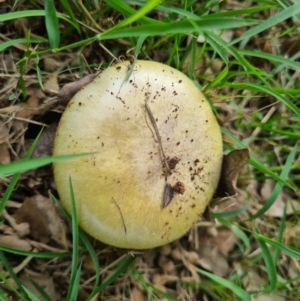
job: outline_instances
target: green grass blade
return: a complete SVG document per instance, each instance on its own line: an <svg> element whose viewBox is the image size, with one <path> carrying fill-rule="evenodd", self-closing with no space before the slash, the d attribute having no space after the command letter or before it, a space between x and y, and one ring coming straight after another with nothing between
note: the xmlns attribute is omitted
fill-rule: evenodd
<svg viewBox="0 0 300 301"><path fill-rule="evenodd" d="M18 38L20 39L15 39L3 42L1 42L0 47L0 52L1 52L10 47L20 44L27 44L28 40L27 38ZM31 38L30 41L31 44L39 44L48 42L48 40L46 39L41 39L43 38L38 39L34 38Z"/></svg>
<svg viewBox="0 0 300 301"><path fill-rule="evenodd" d="M95 281L93 289L89 296L88 295L87 301L92 299L97 293L96 294L96 290L99 284L100 278L100 269L98 260L97 255L93 247L90 242L90 241L85 233L85 232L80 229L79 230L80 235L79 233L80 238L88 251L92 260L94 269L95 269Z"/></svg>
<svg viewBox="0 0 300 301"><path fill-rule="evenodd" d="M294 16L299 13L300 13L300 2L297 3L285 9L274 15L260 24L250 29L244 33L238 38L234 40L229 45L233 45L245 39L248 39L259 33L272 27L272 26L276 26L279 23L284 21L289 18Z"/></svg>
<svg viewBox="0 0 300 301"><path fill-rule="evenodd" d="M98 35L98 39L101 40L130 37L138 37L142 35L151 36L166 34L174 34L194 32L196 30L200 32L205 30L222 29L235 28L239 27L246 26L257 23L257 21L253 20L246 20L224 19L219 20L213 19L203 19L201 20L185 20L172 23L168 23L148 25L137 26L129 28L123 28L116 30L110 30Z"/></svg>
<svg viewBox="0 0 300 301"><path fill-rule="evenodd" d="M95 271L95 281L93 289L89 296L88 295L87 301L92 299L97 293L97 289L100 279L100 269L98 260L97 255L92 245L91 244L89 239L86 234L82 229L78 228L79 232L79 237L85 246L91 257ZM72 223L72 219L71 217L62 205L60 201L56 199L52 194L51 196L52 198L59 208L63 213L69 222Z"/></svg>
<svg viewBox="0 0 300 301"><path fill-rule="evenodd" d="M227 76L228 72L229 71L227 65L218 75L215 79L206 86L203 90L204 93L210 89L216 86Z"/></svg>
<svg viewBox="0 0 300 301"><path fill-rule="evenodd" d="M22 286L28 297L29 297L30 301L42 301L28 289L24 286Z"/></svg>
<svg viewBox="0 0 300 301"><path fill-rule="evenodd" d="M179 7L172 6L168 5L161 4L156 7L156 10L161 11L168 14L176 14L181 17L190 19L199 20L199 16L196 15L191 12L188 11ZM130 5L139 5L137 6L146 5L144 4L148 1L142 0L144 1L137 0L139 1L129 0L128 0L123 1Z"/></svg>
<svg viewBox="0 0 300 301"><path fill-rule="evenodd" d="M277 181L283 185L290 188L294 190L294 189L287 181L276 174L269 169L268 167L264 166L254 154L250 154L250 158L248 162L255 168L261 172L265 174L274 180Z"/></svg>
<svg viewBox="0 0 300 301"><path fill-rule="evenodd" d="M203 34L208 44L210 44L213 49L222 59L227 66L228 64L228 55L226 51L226 48L222 47L222 44L226 43L219 37L212 32L206 31Z"/></svg>
<svg viewBox="0 0 300 301"><path fill-rule="evenodd" d="M22 294L25 294L25 292L22 285L20 280L18 276L16 275L11 266L7 260L5 255L4 255L3 251L0 250L0 261L3 265L9 274L10 276L13 280L20 290Z"/></svg>
<svg viewBox="0 0 300 301"><path fill-rule="evenodd" d="M28 149L24 156L25 161L26 160L30 158L38 142L38 141L40 138L44 129L42 128L35 139L34 140L33 142ZM0 167L2 167L5 165L0 165ZM7 166L6 164L5 166Z"/></svg>
<svg viewBox="0 0 300 301"><path fill-rule="evenodd" d="M154 292L155 292L159 295L160 295L165 298L163 299L159 299L162 300L178 301L182 301L181 300L175 297L170 294L159 289L153 285L150 285ZM158 298L157 300L159 300Z"/></svg>
<svg viewBox="0 0 300 301"><path fill-rule="evenodd" d="M134 58L135 60L137 59L139 54L140 54L142 47L142 46L144 42L147 37L148 36L140 36L137 41L135 48Z"/></svg>
<svg viewBox="0 0 300 301"><path fill-rule="evenodd" d="M151 300L153 300L160 299L156 296L159 295L165 297L165 300L177 301L181 301L180 300L168 293L162 291L157 288L151 283L145 279L143 275L140 273L136 267L132 266L131 269L131 274L135 277L137 281L144 289L147 294L148 299ZM153 293L155 292L156 294Z"/></svg>
<svg viewBox="0 0 300 301"><path fill-rule="evenodd" d="M270 131L274 133L281 134L288 136L289 138L293 138L300 139L300 132L298 133L299 132L294 132L282 130L274 129L276 128L271 128ZM294 130L296 130L296 131L300 128ZM263 129L263 126L262 127Z"/></svg>
<svg viewBox="0 0 300 301"><path fill-rule="evenodd" d="M226 52L230 53L237 61L240 65L249 75L251 74L258 78L261 82L268 86L268 82L264 79L269 76L266 74L261 70L253 66L244 56L240 54L239 50L234 48L235 47L230 46L220 37L212 32L209 33L211 40L215 41L215 44L212 44L212 48L216 44L219 45L220 52L223 49L227 51L223 53L219 53L219 54L225 63L228 62L227 56L228 56Z"/></svg>
<svg viewBox="0 0 300 301"><path fill-rule="evenodd" d="M73 280L71 280L70 286L71 290L70 297L69 299L67 298L66 300L73 300L77 300L79 289L80 282L81 270L81 264L80 264L77 270Z"/></svg>
<svg viewBox="0 0 300 301"><path fill-rule="evenodd" d="M8 200L18 181L21 174L20 171L17 171L13 176L6 190L5 191L0 203L0 216L1 216L4 209ZM42 129L37 136L27 151L24 157L25 160L29 159L42 133L43 129ZM11 164L4 165L0 165L0 175L6 175L5 174L1 174L1 171L14 163L9 163ZM7 173L10 174L12 173Z"/></svg>
<svg viewBox="0 0 300 301"><path fill-rule="evenodd" d="M258 57L259 58L264 59L271 62L282 64L285 66L287 66L294 70L300 69L300 63L289 58L288 59L281 56L268 53L256 50L239 49L239 53L244 56Z"/></svg>
<svg viewBox="0 0 300 301"><path fill-rule="evenodd" d="M29 276L27 276L29 279L31 283L37 291L43 298L46 301L52 301L50 297L42 287L33 279Z"/></svg>
<svg viewBox="0 0 300 301"><path fill-rule="evenodd" d="M269 85L265 78L269 77L260 69L252 65L244 56L240 54L239 50L233 47L229 46L227 48L229 52L230 53L235 57L240 64L243 69L248 72L252 73L257 78L265 85L268 87Z"/></svg>
<svg viewBox="0 0 300 301"><path fill-rule="evenodd" d="M135 53L133 62L132 62L124 79L124 82L129 80L129 78L130 78L134 68L134 66L139 54L144 41L145 41L146 37L147 36L140 36L137 41L137 43L135 49Z"/></svg>
<svg viewBox="0 0 300 301"><path fill-rule="evenodd" d="M0 288L0 301L11 301L11 299L9 299L5 296L5 292ZM5 284L5 282L3 281L0 282L3 284ZM1 280L1 276L0 278Z"/></svg>
<svg viewBox="0 0 300 301"><path fill-rule="evenodd" d="M266 243L277 249L285 254L290 257L292 257L298 260L299 262L300 258L300 251L299 249L290 247L282 243L269 238L258 233L252 233L259 239L261 239L265 241L265 243Z"/></svg>
<svg viewBox="0 0 300 301"><path fill-rule="evenodd" d="M43 85L42 74L42 73L39 66L39 61L40 57L37 55L36 54L35 64L37 75L38 82L40 87L41 87L42 90L45 90Z"/></svg>
<svg viewBox="0 0 300 301"><path fill-rule="evenodd" d="M270 196L261 209L249 218L249 220L252 220L257 218L263 215L274 203L281 192L284 186L282 182L277 182ZM298 145L295 145L291 152L290 153L282 170L280 176L280 178L284 181L286 180L293 164L294 159L298 149Z"/></svg>
<svg viewBox="0 0 300 301"><path fill-rule="evenodd" d="M239 227L235 225L231 225L230 228L230 229L244 244L247 250L248 249L250 248L250 241L248 237Z"/></svg>
<svg viewBox="0 0 300 301"><path fill-rule="evenodd" d="M208 19L210 17L214 18L214 15L217 15L218 19L222 18L233 17L238 17L244 15L251 15L255 13L273 8L273 5L260 5L262 6L257 6L249 7L245 9L234 9L234 10L217 13L215 13L211 15L207 15ZM161 11L168 14L176 14L181 17L184 18L198 20L202 17L193 13L184 8L177 7L162 3L156 7L156 10ZM131 5L136 5L140 6L145 4L148 0L126 0L123 2L125 2Z"/></svg>
<svg viewBox="0 0 300 301"><path fill-rule="evenodd" d="M67 295L66 300L76 300L76 298L74 299L70 297L74 294L74 287L78 288L77 284L78 285L77 281L81 280L80 279L80 273L78 277L78 271L82 271L81 270L80 266L78 269L79 255L79 234L78 221L77 214L75 197L72 182L71 177L69 177L69 183L70 195L72 212L71 212L72 234L73 239L72 242L72 266L71 270L70 283Z"/></svg>
<svg viewBox="0 0 300 301"><path fill-rule="evenodd" d="M300 57L300 51L297 52L289 58L291 62L295 62L296 65L298 63L295 61L298 61ZM286 65L285 64L281 64L275 68L273 72L274 74L278 73L283 70L286 69ZM298 70L294 66L293 69ZM297 65L296 66L297 68Z"/></svg>
<svg viewBox="0 0 300 301"><path fill-rule="evenodd" d="M45 259L60 258L71 257L71 252L39 252L25 251L18 249L13 248L3 245L0 244L0 251L2 251L17 255L26 256L30 256L34 258L41 258Z"/></svg>
<svg viewBox="0 0 300 301"><path fill-rule="evenodd" d="M16 19L34 17L45 17L46 15L46 11L44 10L22 10L24 11L9 12L11 13L1 14L0 17L0 22L10 21ZM60 13L56 13L58 18L59 18L67 22L76 28L76 24L73 24L72 20L64 15Z"/></svg>
<svg viewBox="0 0 300 301"><path fill-rule="evenodd" d="M20 175L20 173L16 173L12 178L8 186L5 191L2 200L1 198L0 207L0 216L1 216L4 209L9 198L15 187L18 182Z"/></svg>
<svg viewBox="0 0 300 301"><path fill-rule="evenodd" d="M106 0L105 1L110 7L119 12L125 16L129 17L136 14L138 12L126 4L125 1ZM138 21L142 24L160 24L161 22L151 18L145 17L147 16L141 16ZM143 4L147 4L145 1Z"/></svg>
<svg viewBox="0 0 300 301"><path fill-rule="evenodd" d="M245 16L243 15L247 14L251 15L254 13L268 9L272 7L274 7L270 5L265 5L267 6L253 6L252 8L250 7L243 9L236 9L222 12L214 13L205 16L205 18L209 19L209 18L213 19L218 18L216 19L226 18L241 17L245 18ZM257 21L258 23L262 23L258 20Z"/></svg>
<svg viewBox="0 0 300 301"><path fill-rule="evenodd" d="M100 293L101 292L108 286L112 283L132 264L136 257L133 255L129 255L127 259L126 259L121 263L116 271L104 282L97 288L96 293Z"/></svg>
<svg viewBox="0 0 300 301"><path fill-rule="evenodd" d="M249 248L250 246L250 241L247 235L238 227L234 224L230 222L225 219L223 219L219 218L219 222L226 227L232 231L244 244L246 248Z"/></svg>
<svg viewBox="0 0 300 301"><path fill-rule="evenodd" d="M14 162L4 165L0 165L0 175L4 176L7 175L18 173L22 172L41 167L47 165L51 163L60 162L77 158L84 156L88 156L94 153L83 153L81 154L59 155L58 156L46 157L37 158L31 159L23 159L20 161Z"/></svg>
<svg viewBox="0 0 300 301"><path fill-rule="evenodd" d="M80 35L81 32L81 29L73 12L73 11L68 2L68 0L60 0L60 2L63 6L67 12L69 16L72 21L74 26Z"/></svg>
<svg viewBox="0 0 300 301"><path fill-rule="evenodd" d="M221 219L226 219L236 217L247 210L249 207L249 205L247 204L235 210L230 211L226 212L216 212L218 213L211 212L210 214L211 218Z"/></svg>
<svg viewBox="0 0 300 301"><path fill-rule="evenodd" d="M0 297L4 297L4 294L1 295L2 292L1 287L5 288L6 290L10 292L10 296L12 293L16 296L19 297L19 300L25 300L25 298L18 290L18 288L9 276L7 277L3 275L4 270L2 266L0 273L0 280L1 284L0 289ZM11 299L8 300L11 301ZM2 300L1 298L0 300ZM4 300L6 300L5 298Z"/></svg>
<svg viewBox="0 0 300 301"><path fill-rule="evenodd" d="M98 38L98 35L97 35L90 38L84 39L74 43L63 46L59 48L55 49L55 52L61 52L65 50L69 50L74 48L81 47L81 46L95 42ZM35 53L38 55L43 55L48 53L52 53L52 50L48 49L44 50L38 51Z"/></svg>
<svg viewBox="0 0 300 301"><path fill-rule="evenodd" d="M203 275L209 278L220 285L229 289L237 296L243 301L251 301L250 295L244 290L240 287L228 280L216 275L210 273L200 269L197 269L198 273Z"/></svg>
<svg viewBox="0 0 300 301"><path fill-rule="evenodd" d="M139 284L145 291L149 300L154 300L158 299L157 295L153 292L153 288L152 286L144 277L134 265L133 264L130 268L132 277L136 278L135 279Z"/></svg>
<svg viewBox="0 0 300 301"><path fill-rule="evenodd" d="M261 252L265 265L268 276L268 281L269 279L270 286L268 289L271 291L275 290L277 284L277 280L276 265L275 265L271 254L264 240L260 238L257 237L257 239Z"/></svg>
<svg viewBox="0 0 300 301"><path fill-rule="evenodd" d="M228 87L231 87L237 89L245 89L253 91L266 93L273 96L274 97L284 104L295 113L300 117L300 108L290 101L285 98L280 94L274 90L274 89L257 84L251 83L231 83L233 84L228 84ZM284 90L281 91L284 92Z"/></svg>
<svg viewBox="0 0 300 301"><path fill-rule="evenodd" d="M123 27L127 26L143 17L149 12L155 8L160 2L160 0L150 0L139 10L132 14L124 20L118 23L118 24L111 28L106 31L106 32L102 34L105 35L110 32L113 31L121 29Z"/></svg>
<svg viewBox="0 0 300 301"><path fill-rule="evenodd" d="M280 219L280 224L278 229L277 238L276 236L276 241L280 243L282 242L285 227L286 217L286 213L288 202L286 202L284 208L283 214ZM279 249L275 249L274 254L274 262L278 262L280 253Z"/></svg>
<svg viewBox="0 0 300 301"><path fill-rule="evenodd" d="M45 3L45 22L48 36L49 42L51 49L54 49L59 47L60 41L60 35L58 19L55 7L54 0L46 0Z"/></svg>
<svg viewBox="0 0 300 301"><path fill-rule="evenodd" d="M198 44L196 38L192 38L190 44L186 50L186 53L184 57L182 57L181 61L179 58L180 64L177 65L177 69L182 69L182 67L189 55L191 59L188 70L188 76L191 78L193 78L195 74L196 65L200 57L201 59L202 55L204 53L207 46L207 44L205 41L203 48L203 53L201 55L202 50L200 53L197 53Z"/></svg>

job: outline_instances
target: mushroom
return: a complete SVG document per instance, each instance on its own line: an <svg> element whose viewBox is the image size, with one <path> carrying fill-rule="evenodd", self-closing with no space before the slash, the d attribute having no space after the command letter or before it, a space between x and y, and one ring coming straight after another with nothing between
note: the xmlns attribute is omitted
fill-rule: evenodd
<svg viewBox="0 0 300 301"><path fill-rule="evenodd" d="M72 179L79 225L90 235L107 244L121 248L138 249L145 249L164 245L180 237L187 232L203 212L210 201L218 183L222 162L222 140L219 126L208 102L193 82L181 72L164 64L149 61L137 60L133 67L129 61L121 62L106 69L72 98L61 118L54 142L54 155L93 152L93 154L68 161L54 163L54 176L60 198L67 211L71 212L69 177Z"/></svg>

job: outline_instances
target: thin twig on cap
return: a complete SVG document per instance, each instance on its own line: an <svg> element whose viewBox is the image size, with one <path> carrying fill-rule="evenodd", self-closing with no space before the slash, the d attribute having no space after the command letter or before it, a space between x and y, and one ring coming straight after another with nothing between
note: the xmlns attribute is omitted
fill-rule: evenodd
<svg viewBox="0 0 300 301"><path fill-rule="evenodd" d="M165 177L166 182L163 197L163 208L164 208L168 205L169 205L173 198L173 190L172 186L168 182L168 175L172 173L171 172L168 162L163 149L161 137L153 114L149 106L148 101L149 99L149 95L147 95L145 101L145 106L148 113L153 126L156 134L157 140L158 141L162 156L163 157L164 165L167 170Z"/></svg>
<svg viewBox="0 0 300 301"><path fill-rule="evenodd" d="M126 227L124 218L120 208L118 204L114 198L112 196L112 198L118 209L120 213L122 219L124 230L126 236L127 233L127 228Z"/></svg>
<svg viewBox="0 0 300 301"><path fill-rule="evenodd" d="M148 104L149 96L150 95L147 95L145 101L145 106L148 113L153 126L156 134L158 143L160 148L164 163L165 166L169 174L172 174L171 173L168 162L163 149L161 137L159 133L158 127L157 126L156 121L152 112ZM166 178L167 180L167 176L168 174L166 174Z"/></svg>

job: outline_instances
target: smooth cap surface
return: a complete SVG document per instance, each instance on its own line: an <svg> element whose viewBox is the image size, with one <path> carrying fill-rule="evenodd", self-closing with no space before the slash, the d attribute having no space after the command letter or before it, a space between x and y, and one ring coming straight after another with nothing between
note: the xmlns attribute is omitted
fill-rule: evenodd
<svg viewBox="0 0 300 301"><path fill-rule="evenodd" d="M203 95L191 80L182 73L166 65L148 61L137 61L129 78L125 80L131 63L126 61L110 67L97 76L95 80L75 95L68 105L60 121L54 144L54 155L93 152L98 152L92 155L54 164L54 174L57 187L61 200L66 209L71 212L69 176L72 180L76 202L76 206L79 224L89 234L103 242L120 248L143 249L159 246L175 240L187 232L203 212L211 199L218 182L222 163L222 142L220 130L209 104ZM145 106L147 98L161 138L162 146L172 172L167 178L172 195L170 205L163 207L163 199L166 192L166 170L155 130Z"/></svg>

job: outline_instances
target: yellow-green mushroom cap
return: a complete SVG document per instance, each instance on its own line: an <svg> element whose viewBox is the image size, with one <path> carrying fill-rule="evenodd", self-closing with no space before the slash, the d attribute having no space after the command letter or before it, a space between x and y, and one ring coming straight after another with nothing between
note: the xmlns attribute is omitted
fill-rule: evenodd
<svg viewBox="0 0 300 301"><path fill-rule="evenodd" d="M67 211L71 213L69 177L71 177L75 196L77 215L79 224L87 233L105 243L116 247L134 249L144 249L160 246L179 238L189 230L203 212L210 201L218 183L222 162L222 141L219 127L208 102L193 82L181 72L161 63L137 60L128 79L128 74L131 64L127 61L111 66L101 73L89 84L73 97L62 116L54 142L54 155L93 152L97 153L67 161L54 163L54 176L60 198ZM167 171L155 129L145 105L147 100L161 138L161 142L171 173ZM169 204L164 207L162 198L170 191Z"/></svg>

